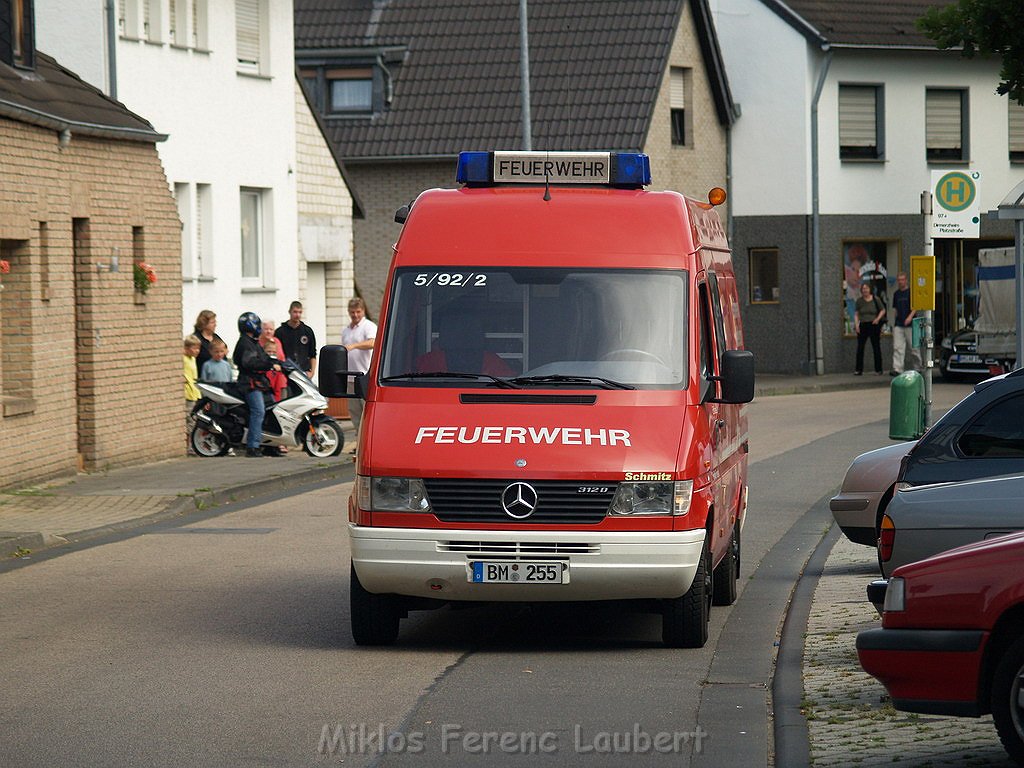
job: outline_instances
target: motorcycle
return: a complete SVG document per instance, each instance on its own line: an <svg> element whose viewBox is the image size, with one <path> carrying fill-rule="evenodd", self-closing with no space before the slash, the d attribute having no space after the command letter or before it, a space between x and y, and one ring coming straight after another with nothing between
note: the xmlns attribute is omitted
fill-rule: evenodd
<svg viewBox="0 0 1024 768"><path fill-rule="evenodd" d="M342 429L326 412L328 402L310 378L290 360L279 361L289 383L280 401L274 402L270 392L265 392L266 410L260 443L265 452L275 451L281 446L290 447L301 446L311 456L322 458L338 455L342 451L344 440ZM192 412L196 421L190 436L191 447L201 457L224 456L232 447L245 447L249 415L243 387L235 382L219 383L198 381L197 385L202 395Z"/></svg>

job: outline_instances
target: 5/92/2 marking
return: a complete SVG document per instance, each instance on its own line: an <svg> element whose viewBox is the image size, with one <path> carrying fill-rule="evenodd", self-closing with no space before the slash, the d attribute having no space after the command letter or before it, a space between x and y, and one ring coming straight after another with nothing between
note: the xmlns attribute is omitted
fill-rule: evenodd
<svg viewBox="0 0 1024 768"><path fill-rule="evenodd" d="M429 286L435 282L440 286L449 286L454 287L469 286L478 287L487 285L487 276L483 274L471 273L466 274L462 273L436 272L438 273L417 273L414 283L417 286Z"/></svg>

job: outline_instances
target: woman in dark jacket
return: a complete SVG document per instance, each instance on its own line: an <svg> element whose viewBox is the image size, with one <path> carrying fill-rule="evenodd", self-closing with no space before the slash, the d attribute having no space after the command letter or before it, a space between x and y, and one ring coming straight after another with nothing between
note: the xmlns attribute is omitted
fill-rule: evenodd
<svg viewBox="0 0 1024 768"><path fill-rule="evenodd" d="M238 317L239 340L231 357L238 370L238 383L245 393L246 402L249 408L249 420L246 444L246 457L261 457L263 454L260 448L265 411L264 392L271 390L266 372L271 370L280 371L280 367L264 350L257 341L261 331L261 320L255 313L247 312Z"/></svg>
<svg viewBox="0 0 1024 768"><path fill-rule="evenodd" d="M862 375L864 367L863 361L866 342L870 341L872 346L875 371L876 375L881 375L882 371L880 344L880 336L883 320L886 314L886 309L884 303L872 293L872 288L869 282L862 282L860 286L861 296L856 303L855 318L855 329L857 334L856 365L855 375Z"/></svg>
<svg viewBox="0 0 1024 768"><path fill-rule="evenodd" d="M199 339L201 344L199 355L196 361L197 369L201 376L203 364L211 358L210 347L211 342L215 340L223 341L216 333L216 315L212 310L204 309L198 314L194 327L194 333Z"/></svg>

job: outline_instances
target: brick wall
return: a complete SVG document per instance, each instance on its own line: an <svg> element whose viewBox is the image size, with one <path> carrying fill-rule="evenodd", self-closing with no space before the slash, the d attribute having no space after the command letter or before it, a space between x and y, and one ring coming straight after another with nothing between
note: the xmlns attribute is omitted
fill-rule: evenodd
<svg viewBox="0 0 1024 768"><path fill-rule="evenodd" d="M357 190L364 208L365 219L354 221L356 250L355 255L355 273L356 291L367 303L369 318L378 320L393 247L401 231L401 225L393 221L396 210L414 200L419 193L430 188L440 187L455 188L456 158L449 161L432 163L382 163L374 165L347 164L346 169L351 182Z"/></svg>
<svg viewBox="0 0 1024 768"><path fill-rule="evenodd" d="M0 237L13 271L3 277L0 325L7 330L0 337L0 488L18 485L84 469L89 471L179 456L184 452L181 363L180 223L154 144L73 136L67 147L60 147L57 132L0 118ZM132 276L133 251L156 269L158 281L143 298L136 298ZM100 271L95 264L108 265L116 253L120 271ZM5 372L9 364L18 367L18 373ZM72 232L80 234L77 249Z"/></svg>
<svg viewBox="0 0 1024 768"><path fill-rule="evenodd" d="M712 90L707 76L691 11L687 5L680 15L680 20L656 102L643 151L650 155L652 170L652 190L676 190L698 200L707 200L707 193L713 186L726 187L726 129L718 120ZM691 112L692 140L686 147L671 144L670 93L669 82L671 66L691 70L691 90L687 110ZM727 205L719 210L724 224Z"/></svg>
<svg viewBox="0 0 1024 768"><path fill-rule="evenodd" d="M347 302L354 294L354 244L352 226L352 197L300 88L295 89L296 99L297 183L299 242L300 295L306 296L306 262L315 258L303 250L302 227L313 227L330 230L337 239L337 250L328 255L316 254L315 260L331 259L324 262L326 303L325 314L327 337L321 343L339 339L342 326L348 323Z"/></svg>

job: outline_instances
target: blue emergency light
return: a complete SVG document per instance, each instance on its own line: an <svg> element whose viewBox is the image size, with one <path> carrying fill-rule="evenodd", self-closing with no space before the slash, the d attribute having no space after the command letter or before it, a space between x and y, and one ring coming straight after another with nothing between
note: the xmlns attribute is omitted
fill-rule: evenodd
<svg viewBox="0 0 1024 768"><path fill-rule="evenodd" d="M650 161L648 155L641 153L586 152L469 151L459 153L456 182L469 185L528 184L599 184L623 188L641 188L651 183Z"/></svg>

